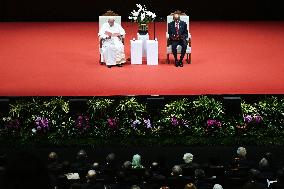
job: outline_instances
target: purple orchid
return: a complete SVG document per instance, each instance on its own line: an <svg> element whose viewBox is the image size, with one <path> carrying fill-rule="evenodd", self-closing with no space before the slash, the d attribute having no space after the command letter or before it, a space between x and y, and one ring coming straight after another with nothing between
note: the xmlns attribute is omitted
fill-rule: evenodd
<svg viewBox="0 0 284 189"><path fill-rule="evenodd" d="M109 118L107 119L107 123L109 127L109 128L114 129L116 129L118 127L117 123L117 119L115 118Z"/></svg>
<svg viewBox="0 0 284 189"><path fill-rule="evenodd" d="M179 125L179 121L176 117L172 117L171 120L171 124L174 126L178 126Z"/></svg>

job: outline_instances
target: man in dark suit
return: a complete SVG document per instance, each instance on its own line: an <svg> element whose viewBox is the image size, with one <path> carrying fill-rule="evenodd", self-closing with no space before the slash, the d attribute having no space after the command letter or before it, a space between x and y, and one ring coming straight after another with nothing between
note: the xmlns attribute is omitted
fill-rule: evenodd
<svg viewBox="0 0 284 189"><path fill-rule="evenodd" d="M186 53L187 43L188 34L187 25L185 22L180 20L180 15L178 14L174 14L173 17L174 21L170 22L168 25L168 32L170 41L172 46L172 50L175 60L175 66L178 67L178 66L183 67L183 61L182 63L185 53ZM177 55L177 46L180 45L182 49L181 50L181 54L180 59L178 62Z"/></svg>

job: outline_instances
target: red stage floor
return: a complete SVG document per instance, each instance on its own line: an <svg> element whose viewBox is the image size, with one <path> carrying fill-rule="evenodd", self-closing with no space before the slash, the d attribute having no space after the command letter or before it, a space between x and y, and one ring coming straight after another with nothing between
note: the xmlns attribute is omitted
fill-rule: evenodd
<svg viewBox="0 0 284 189"><path fill-rule="evenodd" d="M121 95L188 95L211 94L284 94L284 22L191 22L192 44L192 64L177 68L172 64L165 64L166 54L165 38L166 28L166 23L156 23L156 33L159 43L159 57L160 61L158 66L132 65L128 62L123 68L115 67L109 69L99 64L98 37L98 22L47 22L43 23L33 22L24 22L20 23L13 22L9 23L0 23L0 96L98 96ZM127 33L125 48L127 57L130 57L129 40L136 36L137 26L132 23L122 23ZM153 36L153 24L149 35Z"/></svg>

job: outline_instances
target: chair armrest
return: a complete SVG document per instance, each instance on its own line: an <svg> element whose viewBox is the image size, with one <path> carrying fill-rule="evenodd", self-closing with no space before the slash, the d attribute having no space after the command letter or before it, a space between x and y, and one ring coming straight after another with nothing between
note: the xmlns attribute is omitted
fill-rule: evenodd
<svg viewBox="0 0 284 189"><path fill-rule="evenodd" d="M104 39L99 37L100 44L100 48L102 48L103 41Z"/></svg>
<svg viewBox="0 0 284 189"><path fill-rule="evenodd" d="M171 45L171 41L170 38L167 38L167 46L170 46Z"/></svg>
<svg viewBox="0 0 284 189"><path fill-rule="evenodd" d="M188 33L188 44L190 48L191 46L191 35L192 34Z"/></svg>

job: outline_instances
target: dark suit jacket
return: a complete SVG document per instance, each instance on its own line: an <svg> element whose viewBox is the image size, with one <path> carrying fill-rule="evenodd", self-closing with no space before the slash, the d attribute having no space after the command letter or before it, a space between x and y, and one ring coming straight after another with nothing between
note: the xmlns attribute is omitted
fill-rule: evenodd
<svg viewBox="0 0 284 189"><path fill-rule="evenodd" d="M180 20L179 23L179 31L178 33L182 38L183 39L187 40L188 36L188 33L187 26L186 22ZM175 25L175 21L173 21L169 23L168 26L168 30L169 38L171 39L177 34L176 31Z"/></svg>

